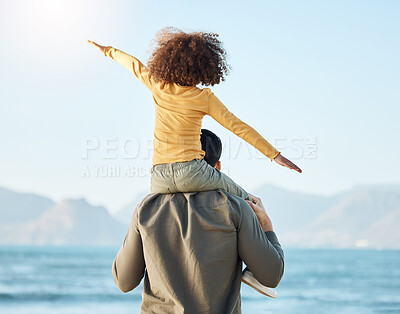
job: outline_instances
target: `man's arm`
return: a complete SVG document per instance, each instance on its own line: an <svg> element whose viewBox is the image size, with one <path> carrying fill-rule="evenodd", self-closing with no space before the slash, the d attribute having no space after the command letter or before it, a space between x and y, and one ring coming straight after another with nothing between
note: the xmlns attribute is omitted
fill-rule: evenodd
<svg viewBox="0 0 400 314"><path fill-rule="evenodd" d="M120 249L112 265L112 273L116 284L122 292L129 292L139 285L140 282L144 275L145 267L142 242L137 223L137 209L133 214L129 228L124 240L123 246Z"/></svg>
<svg viewBox="0 0 400 314"><path fill-rule="evenodd" d="M270 287L276 287L279 283L283 275L284 269L284 254L277 237L272 229L272 225L262 206L261 200L251 195L252 199L256 201L253 208L243 202L241 207L242 213L242 217L238 232L238 247L239 255L259 282L264 285ZM261 212L264 211L265 215Z"/></svg>

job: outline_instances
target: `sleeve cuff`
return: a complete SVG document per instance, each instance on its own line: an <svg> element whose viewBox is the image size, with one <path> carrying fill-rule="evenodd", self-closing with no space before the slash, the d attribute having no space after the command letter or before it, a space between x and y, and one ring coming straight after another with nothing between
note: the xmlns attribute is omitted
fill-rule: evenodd
<svg viewBox="0 0 400 314"><path fill-rule="evenodd" d="M109 53L113 48L112 46L108 46L104 48L106 49L103 50L103 54L108 57L110 57Z"/></svg>
<svg viewBox="0 0 400 314"><path fill-rule="evenodd" d="M268 231L266 232L265 233L265 234L270 242L273 243L278 243L279 245L279 241L274 231Z"/></svg>
<svg viewBox="0 0 400 314"><path fill-rule="evenodd" d="M271 159L271 163L280 153L278 150L272 158Z"/></svg>

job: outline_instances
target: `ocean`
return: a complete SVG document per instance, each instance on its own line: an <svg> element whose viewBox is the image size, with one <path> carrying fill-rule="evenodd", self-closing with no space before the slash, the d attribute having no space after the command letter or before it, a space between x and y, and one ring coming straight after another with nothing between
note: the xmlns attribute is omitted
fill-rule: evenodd
<svg viewBox="0 0 400 314"><path fill-rule="evenodd" d="M242 312L251 314L266 313L400 313L400 251L348 250L311 250L287 249L285 253L285 274L277 290L279 294L278 299L272 299L258 293L247 286L242 284ZM122 294L115 285L111 273L111 265L119 248L101 247L44 247L0 246L0 313L42 314L53 313L70 313L74 314L93 313L139 313L142 290L140 286L128 294Z"/></svg>

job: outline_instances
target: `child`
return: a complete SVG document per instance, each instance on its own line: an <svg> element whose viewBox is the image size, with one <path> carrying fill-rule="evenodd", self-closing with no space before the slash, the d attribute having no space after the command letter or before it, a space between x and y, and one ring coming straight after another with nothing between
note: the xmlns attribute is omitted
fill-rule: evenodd
<svg viewBox="0 0 400 314"><path fill-rule="evenodd" d="M151 193L169 193L213 190L219 188L248 200L252 200L249 194L226 175L211 166L204 161L204 152L201 148L200 137L202 120L205 115L209 115L222 125L253 146L266 156L283 166L301 172L300 168L284 157L257 132L251 127L234 116L214 94L209 88L200 88L196 85L207 86L214 85L224 81L229 69L226 59L226 53L222 46L217 34L200 32L186 33L174 28L165 28L159 32L155 40L156 46L148 63L147 67L134 57L110 46L102 46L90 41L96 47L105 55L118 62L132 72L152 93L155 104L155 121L153 166L151 170Z"/></svg>

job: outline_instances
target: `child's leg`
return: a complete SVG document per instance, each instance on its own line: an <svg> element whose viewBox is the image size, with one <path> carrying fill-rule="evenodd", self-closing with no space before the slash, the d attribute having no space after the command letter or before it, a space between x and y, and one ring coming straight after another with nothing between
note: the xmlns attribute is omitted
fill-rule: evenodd
<svg viewBox="0 0 400 314"><path fill-rule="evenodd" d="M229 193L236 195L244 199L251 200L251 198L248 193L231 179L230 177L209 165L205 160L197 160L187 161L189 162L178 162L170 164L162 164L152 167L151 174L151 185L150 192L164 194L168 193L185 192L205 191L217 189L223 189Z"/></svg>
<svg viewBox="0 0 400 314"><path fill-rule="evenodd" d="M180 169L174 173L175 183L179 191L183 192L202 191L212 190L220 188L223 189L229 193L236 195L244 199L251 200L251 198L248 193L231 179L230 177L211 166L204 160L194 160L188 163L188 167Z"/></svg>
<svg viewBox="0 0 400 314"><path fill-rule="evenodd" d="M173 173L172 164L162 164L151 167L151 180L150 193L156 193L165 194L178 192L174 183L173 177Z"/></svg>

